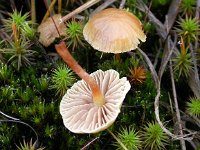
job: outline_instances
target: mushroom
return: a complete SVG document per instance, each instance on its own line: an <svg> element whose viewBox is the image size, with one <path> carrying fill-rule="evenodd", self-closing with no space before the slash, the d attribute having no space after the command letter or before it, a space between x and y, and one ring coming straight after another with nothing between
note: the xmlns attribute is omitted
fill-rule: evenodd
<svg viewBox="0 0 200 150"><path fill-rule="evenodd" d="M46 48L47 47L54 42L53 41L61 35L61 36L65 36L66 34L66 27L64 23L66 21L71 18L75 15L90 7L100 1L101 0L90 0L73 11L65 16L63 16L63 17L59 14L54 15L52 18L50 17L40 24L37 31L40 33L39 42L43 44ZM49 9L48 12L47 14L49 14ZM56 27L55 25L56 22ZM44 18L46 18L45 16ZM58 33L59 31L59 35Z"/></svg>
<svg viewBox="0 0 200 150"><path fill-rule="evenodd" d="M72 70L77 73L82 80L74 84L67 92L62 99L60 105L60 112L62 116L64 124L69 130L75 133L94 133L98 132L107 128L114 122L118 115L120 111L121 106L126 94L130 89L130 84L125 77L120 79L119 75L116 71L112 70L105 71L99 70L95 72L90 75L86 72L83 69L73 58L69 52L64 42L62 42L56 45L56 49L59 54ZM137 17L127 11L113 8L109 8L98 13L93 16L88 22L85 26L83 32L85 39L96 49L100 51L107 52L118 53L125 52L129 51L138 47L140 40L144 42L146 40L146 36L143 32L142 28L141 23Z"/></svg>
<svg viewBox="0 0 200 150"><path fill-rule="evenodd" d="M93 77L99 86L102 93L104 96L105 104L101 106L94 105L92 95L90 88L86 82L82 80L74 84L67 92L62 99L60 106L60 112L62 116L65 125L71 132L78 133L95 133L103 130L109 127L115 120L120 112L121 105L126 95L130 88L130 84L125 77L119 79L119 73L114 70L108 70L104 72L102 70L98 70L89 76Z"/></svg>
<svg viewBox="0 0 200 150"><path fill-rule="evenodd" d="M60 21L61 17L61 15L59 14L57 14L52 17L53 18L48 18L45 22L40 25L37 30L40 34L39 41L41 43L46 47L48 47L52 42L53 44L53 41L61 35L64 36L66 35L66 27L64 23ZM57 27L58 31L56 29ZM59 35L58 33L59 30ZM55 25L56 23L56 27Z"/></svg>
<svg viewBox="0 0 200 150"><path fill-rule="evenodd" d="M145 42L146 40L146 36L143 31L142 28L140 20L135 16L131 13L121 9L112 8L108 8L96 14L88 21L83 30L83 34L86 40L93 48L103 52L116 53L120 53L130 51L137 48L140 41Z"/></svg>
<svg viewBox="0 0 200 150"><path fill-rule="evenodd" d="M60 106L60 112L62 116L64 124L69 130L75 133L95 133L105 129L109 127L115 120L119 114L121 105L127 93L130 89L130 85L129 81L127 81L126 77L120 79L118 73L113 70L109 70L104 72L100 70L95 72L90 75L86 72L83 69L75 60L71 55L68 50L64 42L61 42L55 46L58 53L69 66L78 76L84 80L79 81L72 86L66 93L61 101Z"/></svg>

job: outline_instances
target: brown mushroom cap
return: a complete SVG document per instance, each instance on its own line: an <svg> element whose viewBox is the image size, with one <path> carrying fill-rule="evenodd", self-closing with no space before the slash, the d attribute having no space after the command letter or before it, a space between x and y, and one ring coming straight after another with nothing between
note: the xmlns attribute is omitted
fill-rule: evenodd
<svg viewBox="0 0 200 150"><path fill-rule="evenodd" d="M40 33L39 42L43 44L46 48L47 47L54 42L55 38L59 37L59 36L58 32L59 31L60 35L65 36L66 34L66 27L64 23L62 22L61 21L61 15L59 14L54 15L51 19L51 17L49 17L45 22L40 24L37 31ZM53 22L52 18L55 20ZM55 23L56 23L56 27L54 23L55 21ZM57 28L57 29L55 28L58 27ZM57 30L58 29L58 31Z"/></svg>
<svg viewBox="0 0 200 150"><path fill-rule="evenodd" d="M119 73L114 70L108 70L104 72L102 70L98 70L90 75L96 80L96 81L99 86L101 91L104 96L106 103L102 106L96 106L93 102L92 98L92 94L90 88L85 81L81 80L74 84L67 92L62 99L60 106L60 112L62 116L64 124L71 132L78 133L95 133L103 130L109 127L115 120L120 112L120 109L125 96L130 89L130 84L126 77L119 79Z"/></svg>
<svg viewBox="0 0 200 150"><path fill-rule="evenodd" d="M114 8L110 8L102 11L94 15L88 22L85 26L83 32L85 38L88 42L93 48L103 52L116 53L126 52L131 50L136 49L140 41L145 42L146 40L146 36L143 31L142 28L140 20L135 16L131 13L124 10Z"/></svg>

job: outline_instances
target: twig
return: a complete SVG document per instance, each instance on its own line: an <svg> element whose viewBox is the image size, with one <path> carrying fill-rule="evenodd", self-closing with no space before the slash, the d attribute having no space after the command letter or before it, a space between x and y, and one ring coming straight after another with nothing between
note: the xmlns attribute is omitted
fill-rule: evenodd
<svg viewBox="0 0 200 150"><path fill-rule="evenodd" d="M165 133L171 137L173 138L171 139L178 140L182 139L187 140L192 140L194 135L197 133L195 132L188 134L186 134L182 136L178 135L176 135L172 133L166 128L165 127L160 119L159 114L159 103L160 93L161 95L160 90L160 83L159 86L157 90L157 96L156 94L154 105L155 109L155 113L156 119L162 129Z"/></svg>
<svg viewBox="0 0 200 150"><path fill-rule="evenodd" d="M167 57L163 58L161 66L159 70L159 73L157 82L155 82L157 89L157 94L155 98L154 104L155 110L156 119L161 127L165 133L174 139L179 140L181 139L186 140L191 140L196 133L196 132L191 133L183 135L176 135L172 133L166 128L165 127L161 121L159 115L159 106L160 90L161 82L162 75L170 58L172 54L172 50L177 50L176 46L176 42L177 36L175 36L175 41L174 43L168 35L169 33L169 28L166 29L164 25L157 19L151 11L149 11L148 16L149 19L156 27L157 32L162 39L165 40L167 39L167 46L170 50L166 51L166 56ZM137 1L137 5L136 7L143 12L147 12L148 11L148 7L140 0ZM146 55L145 53L141 53L146 59L147 63L149 66L149 68L152 68L153 65L152 65L150 60L147 59L149 59L148 56L145 56ZM150 69L151 71L151 73L154 79L154 81L156 81L155 78L156 78L154 74L156 74L155 69Z"/></svg>
<svg viewBox="0 0 200 150"><path fill-rule="evenodd" d="M30 129L31 127L31 130L35 133L36 137L36 142L38 142L38 136L37 132L32 128L34 127L32 127L28 124L22 121L18 120L0 120L0 123L5 122L9 122L18 123L28 126Z"/></svg>
<svg viewBox="0 0 200 150"><path fill-rule="evenodd" d="M85 148L86 148L100 137L97 137L95 138L89 142L82 148L81 149L81 150L85 150Z"/></svg>
<svg viewBox="0 0 200 150"><path fill-rule="evenodd" d="M52 9L51 5L50 6L49 8L46 0L44 0L45 6L47 10L48 14L48 17L50 14L50 17L58 34L59 36L60 37L61 37L60 33L54 19L53 18L51 14L51 9ZM46 20L45 17L44 17L42 21L42 22L45 21ZM51 4L53 3L55 2L53 1ZM56 3L56 0L55 1ZM53 5L54 5L55 4L53 4ZM46 12L46 14L47 14L47 13ZM45 20L44 20L44 19L45 19Z"/></svg>
<svg viewBox="0 0 200 150"><path fill-rule="evenodd" d="M127 0L121 0L121 2L119 8L119 9L123 9L125 5L126 1Z"/></svg>
<svg viewBox="0 0 200 150"><path fill-rule="evenodd" d="M172 67L172 63L170 59L169 67L170 69L170 73L172 86L173 98L174 96L173 100L174 98L175 109L177 120L180 133L181 136L183 136L183 129L182 127L180 114L177 98L176 89L174 79L173 71ZM186 150L185 141L182 139L180 139L181 146L182 150Z"/></svg>
<svg viewBox="0 0 200 150"><path fill-rule="evenodd" d="M198 70L197 63L196 59L197 60L195 51L194 50L192 45L190 43L190 48L192 56L192 59L194 67L194 73L191 73L190 76L190 80L194 80L193 83L197 85L194 86L197 88L193 89L193 91L197 98L200 98L200 82ZM189 85L192 85L190 83L192 82L190 82Z"/></svg>
<svg viewBox="0 0 200 150"><path fill-rule="evenodd" d="M166 14L167 17L165 21L164 26L168 28L169 30L170 31L176 19L177 15L179 11L180 3L181 5L182 0L172 0L169 8L168 11L167 16Z"/></svg>
<svg viewBox="0 0 200 150"><path fill-rule="evenodd" d="M107 130L112 136L121 146L124 150L128 150L124 144L112 133L108 128Z"/></svg>
<svg viewBox="0 0 200 150"><path fill-rule="evenodd" d="M186 140L190 140L194 138L192 137L197 133L195 132L189 134L187 134L180 136L182 135L176 135L172 133L166 128L165 127L160 119L159 114L159 99L161 94L160 89L161 84L160 81L162 79L159 79L155 70L152 63L151 62L148 57L142 50L138 48L139 51L145 59L150 69L152 76L154 80L157 91L157 94L155 98L154 105L155 109L155 113L156 119L163 131L168 135L174 139L178 140L182 139Z"/></svg>
<svg viewBox="0 0 200 150"><path fill-rule="evenodd" d="M194 50L191 44L190 47L192 55L192 58L194 66L194 74L193 72L190 76L190 79L189 84L191 88L196 96L196 97L200 98L200 81L198 73L198 69L196 61L196 55L195 55L197 48L198 50L199 43L198 39L199 35L197 34L196 33L196 38L194 48ZM200 0L197 0L196 3L196 11L195 16L196 20L199 20L200 16ZM195 87L192 86L194 85Z"/></svg>
<svg viewBox="0 0 200 150"><path fill-rule="evenodd" d="M32 23L35 23L36 21L36 9L35 6L36 8L35 4L35 0L31 0L31 17Z"/></svg>
<svg viewBox="0 0 200 150"><path fill-rule="evenodd" d="M1 111L0 110L0 114L9 119L16 120L14 121L18 121L21 120L10 116L6 114Z"/></svg>
<svg viewBox="0 0 200 150"><path fill-rule="evenodd" d="M70 13L63 17L62 16L62 20L61 21L65 22L66 21L79 13L85 10L95 4L101 1L99 0L91 0L87 2L76 9Z"/></svg>
<svg viewBox="0 0 200 150"><path fill-rule="evenodd" d="M170 110L173 117L174 113L172 102L169 92L168 94L170 106ZM173 120L174 122L174 119Z"/></svg>
<svg viewBox="0 0 200 150"><path fill-rule="evenodd" d="M14 10L16 9L15 1L11 0L10 1L10 5L13 11Z"/></svg>
<svg viewBox="0 0 200 150"><path fill-rule="evenodd" d="M58 13L61 14L62 10L62 0L58 0Z"/></svg>
<svg viewBox="0 0 200 150"><path fill-rule="evenodd" d="M118 0L106 0L104 3L99 6L91 13L90 17L91 17L95 14L106 8L110 5L116 1Z"/></svg>
<svg viewBox="0 0 200 150"><path fill-rule="evenodd" d="M199 19L200 15L200 0L197 0L196 3L196 11L195 16L197 20Z"/></svg>
<svg viewBox="0 0 200 150"><path fill-rule="evenodd" d="M0 114L1 114L5 117L10 119L6 120L0 120L0 123L5 122L11 122L18 123L28 126L30 129L31 127L31 130L35 133L36 137L36 144L38 141L38 135L36 131L35 131L33 127L28 124L24 122L19 119L12 117L6 114L1 111L0 110Z"/></svg>
<svg viewBox="0 0 200 150"><path fill-rule="evenodd" d="M158 61L161 51L161 49L159 47L155 57L153 65L155 69L158 63Z"/></svg>
<svg viewBox="0 0 200 150"><path fill-rule="evenodd" d="M52 10L57 0L53 0L48 8L46 13L44 17L43 18L42 23L49 17L50 13ZM45 4L46 6L46 0L44 0Z"/></svg>
<svg viewBox="0 0 200 150"><path fill-rule="evenodd" d="M174 36L174 41L173 45L170 45L170 41L169 43L170 39L170 37L169 35L166 43L168 44L166 45L167 47L163 54L162 58L161 63L158 74L160 81L161 79L163 74L169 60L170 59L174 49L175 49L175 48L177 41L177 36Z"/></svg>
<svg viewBox="0 0 200 150"><path fill-rule="evenodd" d="M157 33L165 40L167 36L167 34L165 30L164 26L161 22L161 21L156 18L155 16L144 3L142 0L138 0L136 4L136 7L141 11L145 13L148 12L148 17L151 22L153 22L153 23L156 27Z"/></svg>
<svg viewBox="0 0 200 150"><path fill-rule="evenodd" d="M189 114L187 114L183 112L182 111L183 115L181 116L182 120L191 122L192 123L198 126L199 128L200 126L200 120L196 117L193 115L193 116Z"/></svg>
<svg viewBox="0 0 200 150"><path fill-rule="evenodd" d="M147 21L148 14L151 8L152 4L152 1L154 0L151 0L149 3L148 9L146 13L145 11L144 25Z"/></svg>
<svg viewBox="0 0 200 150"><path fill-rule="evenodd" d="M148 65L150 70L156 86L157 89L160 82L158 78L158 76L153 65L147 55L139 48L137 48L138 50L142 55L145 59Z"/></svg>
<svg viewBox="0 0 200 150"><path fill-rule="evenodd" d="M148 14L147 14L150 21L151 22L155 25L158 35L165 41L167 39L168 33L166 30L165 26L161 23L162 22L155 17L155 16L148 8L144 3L142 0L137 0L136 7L141 11L145 13L148 12ZM170 38L169 40L170 46L171 48L174 44L174 43ZM174 49L175 50L177 51L177 49L175 46Z"/></svg>

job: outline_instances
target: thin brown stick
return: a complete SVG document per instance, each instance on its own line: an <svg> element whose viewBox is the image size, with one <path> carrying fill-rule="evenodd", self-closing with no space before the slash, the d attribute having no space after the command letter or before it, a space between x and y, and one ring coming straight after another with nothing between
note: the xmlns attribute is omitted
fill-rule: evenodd
<svg viewBox="0 0 200 150"><path fill-rule="evenodd" d="M173 98L174 96L173 100L174 99L175 108L176 116L178 124L179 132L180 130L180 135L183 136L183 128L182 126L180 113L178 104L176 90L174 78L172 66L172 64L171 59L169 64L170 72L172 86ZM185 141L182 139L180 139L180 142L182 150L186 150L186 148Z"/></svg>
<svg viewBox="0 0 200 150"><path fill-rule="evenodd" d="M32 23L35 23L36 21L36 9L35 6L36 8L35 1L36 0L31 0L31 19Z"/></svg>
<svg viewBox="0 0 200 150"><path fill-rule="evenodd" d="M58 14L61 14L62 10L62 0L58 0Z"/></svg>
<svg viewBox="0 0 200 150"><path fill-rule="evenodd" d="M137 48L140 53L141 55L142 53L142 55L145 59L145 60L147 63L151 72L153 78L156 86L156 88L158 88L159 82L160 82L158 78L157 72L156 72L154 67L147 55L139 48Z"/></svg>
<svg viewBox="0 0 200 150"><path fill-rule="evenodd" d="M124 150L128 150L125 145L121 142L119 138L117 138L117 137L113 132L112 134L112 130L111 132L108 128L107 130L112 136L120 145Z"/></svg>
<svg viewBox="0 0 200 150"><path fill-rule="evenodd" d="M102 106L105 102L104 98L99 88L99 87L94 79L79 65L69 52L64 42L63 41L58 44L55 45L55 47L58 53L62 58L67 65L82 79L88 84L91 89L94 103L99 106Z"/></svg>
<svg viewBox="0 0 200 150"><path fill-rule="evenodd" d="M50 5L51 6L47 7L48 9L44 17L43 18L42 23L48 18L57 0L53 0ZM46 1L45 2L46 4Z"/></svg>
<svg viewBox="0 0 200 150"><path fill-rule="evenodd" d="M190 48L192 56L192 59L194 67L194 71L192 71L189 77L191 81L192 80L194 80L193 83L194 83L196 88L194 89L193 90L194 93L197 98L200 98L200 82L198 70L197 61L196 61L197 59L195 51L192 45L190 43ZM189 84L190 86L191 82L190 80Z"/></svg>
<svg viewBox="0 0 200 150"><path fill-rule="evenodd" d="M123 9L126 3L126 0L121 0L121 2L119 8L119 9Z"/></svg>
<svg viewBox="0 0 200 150"><path fill-rule="evenodd" d="M198 20L198 19L200 16L200 0L197 0L196 3L196 11L195 16L197 20Z"/></svg>
<svg viewBox="0 0 200 150"><path fill-rule="evenodd" d="M110 5L116 1L118 0L106 0L106 1L95 9L90 15L91 18L94 14L95 14L106 8Z"/></svg>
<svg viewBox="0 0 200 150"><path fill-rule="evenodd" d="M98 139L100 138L98 137L95 138L89 142L82 148L80 149L83 150L84 150L90 145Z"/></svg>
<svg viewBox="0 0 200 150"><path fill-rule="evenodd" d="M164 26L168 28L168 31L170 31L175 21L178 14L180 5L182 1L183 0L172 0L170 6L168 10L168 13L165 15L167 16L165 21Z"/></svg>
<svg viewBox="0 0 200 150"><path fill-rule="evenodd" d="M159 99L161 94L161 90L160 89L161 84L160 80L162 79L159 79L154 67L153 66L153 65L148 57L142 50L138 48L139 51L145 59L145 60L147 63L150 69L152 77L153 77L157 91L157 94L155 98L154 105L155 109L155 113L156 119L163 131L168 135L174 139L178 140L182 139L187 140L191 140L196 133L196 132L188 134L182 135L184 136L176 135L174 134L169 131L164 125L160 119L159 114Z"/></svg>
<svg viewBox="0 0 200 150"><path fill-rule="evenodd" d="M87 2L76 9L70 13L63 17L62 18L63 23L64 22L73 17L79 13L85 10L95 4L99 2L101 0L91 0Z"/></svg>
<svg viewBox="0 0 200 150"><path fill-rule="evenodd" d="M144 52L140 51L141 55L142 54L146 61L149 67L154 80L156 85L157 93L156 98L155 96L154 106L156 119L163 131L168 135L174 139L178 140L182 139L187 140L191 140L196 133L196 132L191 133L183 135L176 135L172 133L165 127L160 119L159 112L159 101L161 93L160 88L162 75L166 67L172 53L172 49L177 51L176 44L176 39L174 43L168 35L169 31L170 30L166 31L166 27L161 23L161 21L156 18L154 14L150 11L149 10L148 17L149 19L156 27L157 32L162 39L165 40L168 38L168 42L167 43L168 47L170 50L166 52L166 57L162 60L163 62L160 67L159 71L159 75L156 73L152 63L151 62ZM146 6L142 0L137 0L137 4L136 7L144 13L148 11L148 7Z"/></svg>

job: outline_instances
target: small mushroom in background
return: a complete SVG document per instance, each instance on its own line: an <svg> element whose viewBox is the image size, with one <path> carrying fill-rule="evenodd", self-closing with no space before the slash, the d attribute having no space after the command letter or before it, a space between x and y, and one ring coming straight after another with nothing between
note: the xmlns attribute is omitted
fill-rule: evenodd
<svg viewBox="0 0 200 150"><path fill-rule="evenodd" d="M146 36L143 31L142 29L142 25L139 19L131 13L121 9L111 8L109 8L95 14L88 22L85 26L83 30L83 34L86 40L93 48L103 52L114 53L120 53L130 51L137 48L140 41L145 42L146 40Z"/></svg>
<svg viewBox="0 0 200 150"><path fill-rule="evenodd" d="M46 47L47 47L54 42L54 40L60 36L60 35L62 36L66 36L66 27L64 23L62 22L61 21L61 15L59 14L55 14L57 15L52 16L52 18L49 18L43 23L38 27L37 31L40 33L39 42ZM59 35L58 33L59 30ZM56 23L56 27L55 25ZM57 30L58 28L58 32Z"/></svg>
<svg viewBox="0 0 200 150"><path fill-rule="evenodd" d="M40 24L37 31L40 33L39 42L46 47L47 47L54 42L54 40L60 36L65 36L66 34L66 25L63 23L74 16L79 13L90 7L100 1L101 0L90 0L73 11L65 16L62 17L60 14L57 14L53 16L46 19L45 18L45 21ZM46 18L46 16L44 17ZM55 25L56 23L56 27ZM48 13L49 15L49 12Z"/></svg>
<svg viewBox="0 0 200 150"><path fill-rule="evenodd" d="M60 112L62 116L64 124L71 132L78 133L95 133L103 130L107 128L114 122L118 115L120 111L121 106L126 94L130 89L130 84L126 77L119 79L119 73L113 70L109 70L104 72L100 70L95 72L90 75L79 65L71 55L68 50L64 42L61 42L55 46L58 53L74 72L83 80L79 81L72 86L67 92L62 99L60 105Z"/></svg>

